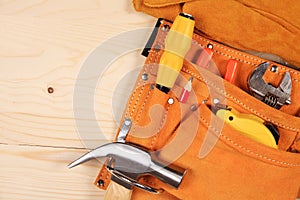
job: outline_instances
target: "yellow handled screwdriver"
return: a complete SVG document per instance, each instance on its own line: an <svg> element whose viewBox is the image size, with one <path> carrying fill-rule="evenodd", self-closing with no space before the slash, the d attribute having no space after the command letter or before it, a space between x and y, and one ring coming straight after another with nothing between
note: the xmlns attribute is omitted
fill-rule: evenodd
<svg viewBox="0 0 300 200"><path fill-rule="evenodd" d="M156 83L156 87L163 92L168 93L173 86L183 65L184 56L188 51L190 49L195 22L193 17L189 14L185 13L180 13L175 19L165 41L165 48L160 60L159 66Z"/></svg>

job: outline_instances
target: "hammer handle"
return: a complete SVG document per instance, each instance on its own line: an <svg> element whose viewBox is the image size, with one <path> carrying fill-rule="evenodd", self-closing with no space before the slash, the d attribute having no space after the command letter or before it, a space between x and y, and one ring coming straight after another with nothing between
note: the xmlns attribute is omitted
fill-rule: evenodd
<svg viewBox="0 0 300 200"><path fill-rule="evenodd" d="M104 200L129 200L131 199L132 191L113 181L111 181L106 191L104 198Z"/></svg>

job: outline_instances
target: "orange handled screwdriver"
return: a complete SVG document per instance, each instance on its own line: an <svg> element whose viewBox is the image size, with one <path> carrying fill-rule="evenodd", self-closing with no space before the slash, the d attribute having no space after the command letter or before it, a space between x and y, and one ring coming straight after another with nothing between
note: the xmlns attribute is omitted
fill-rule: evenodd
<svg viewBox="0 0 300 200"><path fill-rule="evenodd" d="M194 29L195 22L193 17L189 14L184 13L180 13L175 19L171 28L166 38L165 43L165 49L162 55L160 60L156 83L156 87L163 92L168 93L173 86L175 82L182 67L185 54L187 53L191 46L192 36Z"/></svg>
<svg viewBox="0 0 300 200"><path fill-rule="evenodd" d="M224 79L228 81L233 84L234 84L235 79L237 74L238 66L238 61L234 60L235 59L231 59L229 60L228 61L226 67L226 73L224 77Z"/></svg>
<svg viewBox="0 0 300 200"><path fill-rule="evenodd" d="M214 53L212 49L210 48L204 48L201 53L199 57L196 62L196 66L197 65L203 68L207 68L210 61Z"/></svg>

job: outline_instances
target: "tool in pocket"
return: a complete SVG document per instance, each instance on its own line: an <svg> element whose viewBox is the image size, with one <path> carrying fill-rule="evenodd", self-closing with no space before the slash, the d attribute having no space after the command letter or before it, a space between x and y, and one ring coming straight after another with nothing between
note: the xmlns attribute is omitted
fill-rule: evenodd
<svg viewBox="0 0 300 200"><path fill-rule="evenodd" d="M279 87L275 87L272 85L267 83L263 80L263 76L270 65L269 61L261 64L253 71L248 81L248 84L253 96L262 101L268 105L277 109L279 109L285 104L291 104L291 100L290 95L291 97L292 82L291 77L289 72L285 72L283 79L280 84Z"/></svg>
<svg viewBox="0 0 300 200"><path fill-rule="evenodd" d="M188 51L190 49L194 27L195 22L193 17L189 14L185 13L180 13L176 18L166 38L165 43L165 49L160 59L159 67L157 75L156 86L158 89L166 93L168 93L175 83L176 80L183 65L184 56Z"/></svg>
<svg viewBox="0 0 300 200"><path fill-rule="evenodd" d="M175 188L178 188L185 174L185 170L178 167L174 168L166 166L154 160L152 155L148 152L140 147L130 144L119 142L115 142L106 144L99 147L84 155L67 166L70 168L74 167L89 160L96 158L100 158L109 157L110 159L107 165L108 169L112 172L113 176L118 178L114 180L131 190L133 186L155 193L158 193L158 190L145 185L143 185L137 182L136 179L143 175L149 174L157 178L163 182Z"/></svg>
<svg viewBox="0 0 300 200"><path fill-rule="evenodd" d="M258 142L274 148L278 148L277 146L279 138L279 133L277 129L272 124L268 123L267 123L262 119L252 114L246 114L240 113L236 110L230 107L225 108L227 109L219 109L216 111L216 115L220 118L222 119L233 128L239 131L244 135Z"/></svg>

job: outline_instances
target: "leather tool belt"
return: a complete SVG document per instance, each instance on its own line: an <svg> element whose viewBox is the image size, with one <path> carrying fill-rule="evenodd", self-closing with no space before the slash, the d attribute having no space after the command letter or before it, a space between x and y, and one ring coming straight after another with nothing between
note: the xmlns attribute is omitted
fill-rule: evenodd
<svg viewBox="0 0 300 200"><path fill-rule="evenodd" d="M300 108L300 72L296 70L280 64L251 55L207 38L199 32L195 31L191 48L185 58L184 65L174 87L168 94L162 92L153 86L155 82L159 60L164 48L164 40L172 23L168 21L160 19L149 41L151 49L145 49L143 53L147 58L134 87L123 114L123 120L127 118L131 119L132 126L126 139L126 143L133 143L144 147L152 152L156 152L159 159L172 163L187 170L186 174L179 188L175 189L150 176L144 176L139 179L140 183L159 189L160 194L153 194L134 188L132 199L249 199L261 199L296 200L300 184L300 134L300 120L299 116ZM248 138L216 116L211 109L217 104L232 107L241 113L252 114L275 126L280 134L278 149L272 148ZM262 78L268 84L278 86L286 72L290 73L292 84L292 89L290 98L291 104L283 105L279 110L272 107L252 96L248 84L249 77L258 66L269 61L269 67ZM211 47L214 53L211 60L205 68L196 65L195 63L200 54L198 46L202 48ZM234 83L230 83L222 78L226 73L226 63L231 59L237 61L239 66ZM191 76L193 78L192 87L193 89L186 104L179 102L178 97ZM105 190L110 181L110 174L107 169L103 167L94 183L103 182L98 187Z"/></svg>

